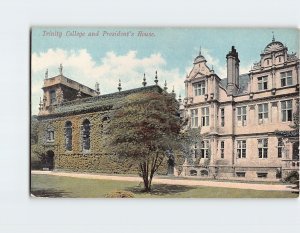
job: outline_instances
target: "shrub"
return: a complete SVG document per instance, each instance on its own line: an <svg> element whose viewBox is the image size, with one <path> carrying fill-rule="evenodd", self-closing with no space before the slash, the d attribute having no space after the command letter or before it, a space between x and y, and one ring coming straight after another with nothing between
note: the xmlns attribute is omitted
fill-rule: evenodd
<svg viewBox="0 0 300 233"><path fill-rule="evenodd" d="M299 187L299 172L297 171L291 171L287 176L285 179L285 182L288 182L293 184L297 184L297 187Z"/></svg>
<svg viewBox="0 0 300 233"><path fill-rule="evenodd" d="M106 198L134 198L134 193L128 191L124 191L120 190L122 191L113 191L105 195Z"/></svg>

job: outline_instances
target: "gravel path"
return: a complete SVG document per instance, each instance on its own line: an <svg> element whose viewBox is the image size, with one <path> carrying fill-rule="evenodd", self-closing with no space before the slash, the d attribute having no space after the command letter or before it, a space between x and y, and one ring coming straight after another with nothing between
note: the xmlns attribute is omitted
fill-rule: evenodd
<svg viewBox="0 0 300 233"><path fill-rule="evenodd" d="M227 188L248 189L256 190L273 191L291 191L293 190L291 185L277 184L258 184L250 183L228 182L222 182L207 180L209 181L203 180L195 180L181 179L175 178L177 179L165 178L154 178L152 183L161 184L179 185L192 186L196 186L219 187ZM127 181L142 182L141 177L130 176L126 176L106 175L98 174L76 173L59 172L45 171L31 171L32 174L44 174L56 176L61 176L78 178L91 179L108 180L123 181Z"/></svg>

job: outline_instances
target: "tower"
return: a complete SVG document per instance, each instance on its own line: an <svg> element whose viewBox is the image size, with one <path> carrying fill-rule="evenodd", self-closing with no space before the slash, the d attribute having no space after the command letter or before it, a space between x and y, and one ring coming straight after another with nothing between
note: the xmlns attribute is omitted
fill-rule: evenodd
<svg viewBox="0 0 300 233"><path fill-rule="evenodd" d="M236 50L234 46L233 45L230 52L226 55L227 63L227 94L230 95L235 95L237 91L239 88L239 63L240 61L238 57L238 53Z"/></svg>

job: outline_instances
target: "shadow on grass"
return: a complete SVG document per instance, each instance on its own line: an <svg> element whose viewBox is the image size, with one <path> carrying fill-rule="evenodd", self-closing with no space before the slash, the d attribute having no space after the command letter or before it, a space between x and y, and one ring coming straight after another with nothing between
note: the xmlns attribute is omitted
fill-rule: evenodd
<svg viewBox="0 0 300 233"><path fill-rule="evenodd" d="M151 192L148 194L162 196L170 194L175 194L189 191L190 190L194 189L197 187L179 185L175 185L159 184L154 184L153 186L152 184ZM145 193L141 184L140 186L139 186L128 188L125 190L128 191L132 192L135 194L141 194Z"/></svg>
<svg viewBox="0 0 300 233"><path fill-rule="evenodd" d="M31 194L32 194L36 197L46 197L55 198L66 197L67 192L59 191L61 190L51 189L45 189L41 190L31 190Z"/></svg>

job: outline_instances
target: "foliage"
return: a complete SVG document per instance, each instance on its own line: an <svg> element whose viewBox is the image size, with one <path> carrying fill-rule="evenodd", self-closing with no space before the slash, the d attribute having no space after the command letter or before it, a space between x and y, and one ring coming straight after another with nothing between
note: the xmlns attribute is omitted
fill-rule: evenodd
<svg viewBox="0 0 300 233"><path fill-rule="evenodd" d="M153 177L158 169L172 149L176 147L176 140L178 136L180 128L177 103L174 97L166 93L152 92L137 93L124 97L124 100L114 107L110 117L111 121L108 127L109 134L107 134L108 140L106 140L109 145L108 147L111 152L121 157L133 157L133 163L138 164L139 170L139 174L143 179L145 191L150 191Z"/></svg>
<svg viewBox="0 0 300 233"><path fill-rule="evenodd" d="M299 172L297 171L292 171L286 176L285 181L286 182L294 184L297 184L297 187L299 187Z"/></svg>
<svg viewBox="0 0 300 233"><path fill-rule="evenodd" d="M119 191L113 191L105 195L106 198L134 198L134 193L133 193L129 191L125 191L121 190Z"/></svg>

